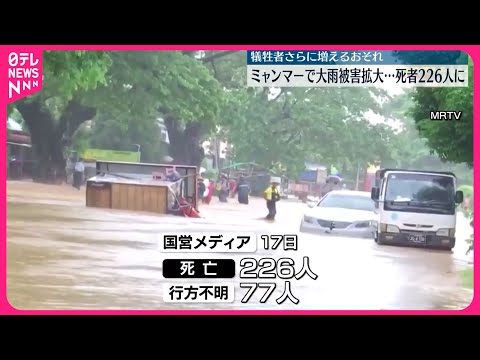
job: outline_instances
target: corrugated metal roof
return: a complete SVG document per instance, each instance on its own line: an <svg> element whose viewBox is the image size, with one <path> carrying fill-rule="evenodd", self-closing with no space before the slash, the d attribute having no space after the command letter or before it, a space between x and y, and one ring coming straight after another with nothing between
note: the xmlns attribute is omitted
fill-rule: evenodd
<svg viewBox="0 0 480 360"><path fill-rule="evenodd" d="M7 121L7 129L12 130L21 131L23 130L22 125L13 119L12 118L8 118Z"/></svg>

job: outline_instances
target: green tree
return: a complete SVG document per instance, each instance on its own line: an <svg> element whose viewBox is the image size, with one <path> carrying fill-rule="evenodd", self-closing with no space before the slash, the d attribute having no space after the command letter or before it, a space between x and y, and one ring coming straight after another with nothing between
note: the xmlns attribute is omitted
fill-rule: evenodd
<svg viewBox="0 0 480 360"><path fill-rule="evenodd" d="M301 89L282 89L280 94L274 96L269 89L246 90L231 103L234 108L227 108L228 113L223 116L226 137L233 144L235 161L253 161L268 168L276 167L286 169L290 176L295 176L303 168L306 161L319 161L323 163L331 163L350 164L372 160L373 154L384 154L388 129L370 124L363 116L369 110L381 111L379 105L367 89L344 88L346 89L331 88Z"/></svg>
<svg viewBox="0 0 480 360"><path fill-rule="evenodd" d="M382 105L388 121L396 121L395 133L391 138L388 148L390 160L382 162L384 167L392 167L440 171L451 171L455 173L459 182L465 184L472 184L473 180L472 178L473 174L471 169L464 163L458 164L451 162L442 161L436 154L431 151L425 138L422 138L411 115L410 110L414 105L413 95L415 90L409 89L394 97L389 101Z"/></svg>
<svg viewBox="0 0 480 360"><path fill-rule="evenodd" d="M413 94L413 103L411 114L422 137L426 139L428 146L444 161L467 164L473 167L473 61L468 57L469 69L468 73L469 87L431 88L416 88ZM462 111L463 115L460 121L442 122L430 120L430 112L439 110L452 111ZM445 64L457 60L467 57L465 53L458 51L445 51L441 52L435 52L435 56L442 58ZM419 56L427 56L422 52L400 52L397 56L406 63Z"/></svg>
<svg viewBox="0 0 480 360"><path fill-rule="evenodd" d="M187 123L196 122L202 126L210 126L214 124L223 93L221 88L203 62L188 54L177 51L140 52L126 51L104 52L52 52L45 53L44 62L45 82L42 92L16 102L15 106L22 115L29 129L41 171L39 179L47 180L52 173L63 174L65 166L63 153L64 147L71 144L73 136L81 124L95 118L97 114L105 114L104 118L109 118L125 125L133 118L148 127L155 122L160 112L166 117L167 123L172 129L174 154L176 145L186 153L198 144L191 132L181 139L188 128ZM177 151L179 163L196 162L202 160L181 158L181 151Z"/></svg>
<svg viewBox="0 0 480 360"><path fill-rule="evenodd" d="M89 91L106 82L105 75L111 63L108 53L99 51L45 51L43 58L43 74L45 78L42 91L26 98L17 101L14 106L20 113L30 133L33 149L38 159L39 169L37 176L37 180L46 180L51 178L53 174L64 175L65 163L63 150L68 141L80 124L93 118L96 113L96 109L90 106L83 105L79 96L82 91Z"/></svg>
<svg viewBox="0 0 480 360"><path fill-rule="evenodd" d="M233 144L233 154L235 162L247 162L252 161L271 169L287 171L289 175L296 176L303 168L306 161L334 162L356 168L358 162L370 161L379 154L386 154L387 140L391 132L389 128L383 125L373 125L365 119L365 111L372 110L377 113L383 111L375 98L377 96L386 97L385 93L377 89L333 88L305 89L306 88L258 89L246 87L245 66L246 52L242 51L215 59L210 65L214 74L226 90L225 101L219 116L219 135ZM210 51L209 56L216 55Z"/></svg>
<svg viewBox="0 0 480 360"><path fill-rule="evenodd" d="M140 145L141 157L141 162L156 163L161 163L168 152L167 144L163 143L160 139L161 135L158 123L149 119L144 121L139 121L137 117L133 117L129 120L122 122L105 114L99 114L95 120L87 134L88 146L94 148L128 151L137 151L136 144Z"/></svg>
<svg viewBox="0 0 480 360"><path fill-rule="evenodd" d="M163 52L113 52L111 55L116 66L110 70L111 78L115 79L116 89L109 98L110 88L101 88L104 93L99 97L108 101L101 107L105 113L100 118L109 119L106 124L101 124L101 120L96 120L92 132L95 133L93 143L108 145L108 141L99 141L111 137L110 141L117 141L110 146L131 148L131 143L142 144L142 160L159 162L166 150L161 142L156 119L160 116L164 118L170 137L169 153L177 164L200 165L203 155L202 149L199 143L202 132L212 128L216 120L218 110L221 105L223 93L219 84L202 62L194 57L192 53L187 54L177 51L167 51Z"/></svg>

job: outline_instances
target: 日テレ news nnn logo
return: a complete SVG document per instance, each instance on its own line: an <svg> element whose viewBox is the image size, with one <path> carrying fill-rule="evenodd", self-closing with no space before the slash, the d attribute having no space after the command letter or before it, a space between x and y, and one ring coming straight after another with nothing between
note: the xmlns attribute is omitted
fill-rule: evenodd
<svg viewBox="0 0 480 360"><path fill-rule="evenodd" d="M11 103L41 90L42 88L42 55L41 51L10 51L8 55L8 103Z"/></svg>

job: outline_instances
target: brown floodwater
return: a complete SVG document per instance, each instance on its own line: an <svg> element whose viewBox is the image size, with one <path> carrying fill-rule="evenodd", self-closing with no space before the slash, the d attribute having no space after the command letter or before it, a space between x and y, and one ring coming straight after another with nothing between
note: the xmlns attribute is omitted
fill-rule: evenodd
<svg viewBox="0 0 480 360"><path fill-rule="evenodd" d="M242 257L290 257L301 266L303 257L309 256L311 268L319 277L315 280L306 277L291 284L292 293L301 301L296 306L288 301L279 306L275 301L283 292L284 282L276 279L277 286L268 303L261 304L257 295L247 304L240 303L247 289L240 288L238 276L231 281L235 286L235 302L219 304L182 304L168 303L163 300L163 285L168 282L162 276L162 261L166 258L185 258L185 254L163 254L157 249L158 233L181 230L190 233L201 231L215 232L298 233L299 222L306 205L296 201L281 201L278 206L278 218L274 224L259 219L265 215L265 205L261 199L252 199L248 206L239 205L234 198L226 204L215 201L200 208L203 219L191 219L138 212L85 208L85 189L79 191L69 186L43 185L26 182L7 182L7 294L10 304L18 309L263 309L355 310L402 309L463 309L472 301L472 291L463 288L458 271L465 266L465 244L460 240L453 254L442 251L377 245L370 239L341 238L299 234L299 251L265 250L259 245L256 254L231 254L238 264ZM187 258L224 258L225 254L189 254ZM463 218L458 227L466 226Z"/></svg>

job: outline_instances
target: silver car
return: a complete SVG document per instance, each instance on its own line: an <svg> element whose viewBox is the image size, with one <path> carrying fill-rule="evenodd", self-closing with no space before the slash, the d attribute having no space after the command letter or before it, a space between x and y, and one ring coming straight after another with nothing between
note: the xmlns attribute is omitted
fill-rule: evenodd
<svg viewBox="0 0 480 360"><path fill-rule="evenodd" d="M372 238L375 218L374 207L374 203L370 196L369 192L343 190L335 190L328 193L321 199L317 202L313 202L308 204L310 208L305 212L302 218L300 228L300 232L306 232L322 234L328 234L344 236Z"/></svg>

